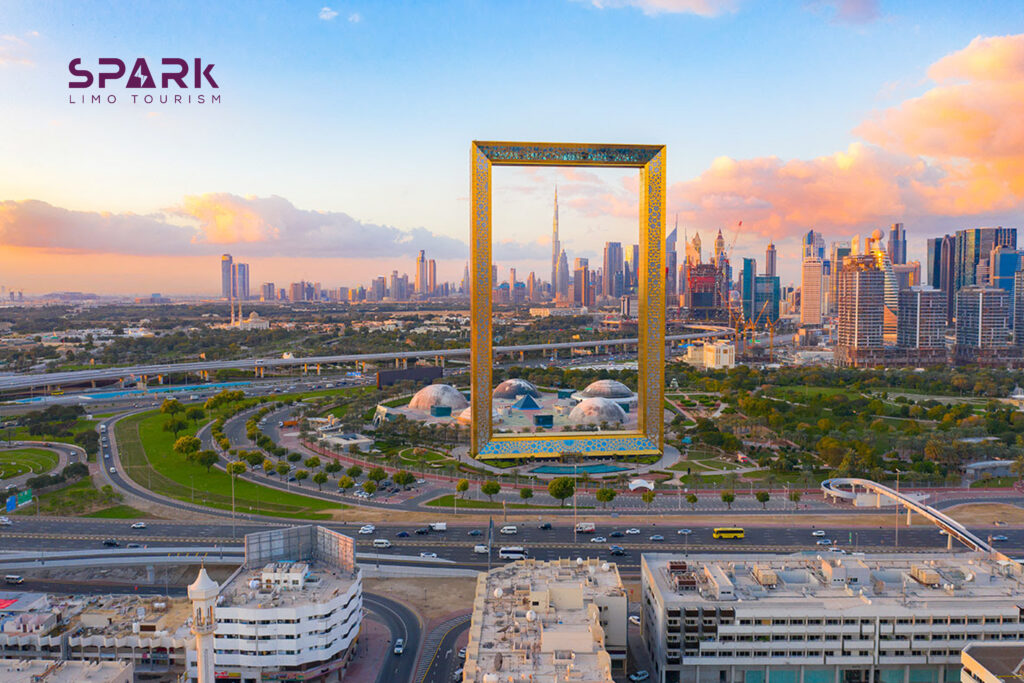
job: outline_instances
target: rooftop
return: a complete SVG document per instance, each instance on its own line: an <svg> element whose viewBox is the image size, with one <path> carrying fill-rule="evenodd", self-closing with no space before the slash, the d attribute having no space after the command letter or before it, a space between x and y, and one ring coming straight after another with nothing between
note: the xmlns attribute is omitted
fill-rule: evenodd
<svg viewBox="0 0 1024 683"><path fill-rule="evenodd" d="M575 561L565 559L546 562L528 559L514 562L480 576L474 601L474 611L467 656L465 680L480 683L499 679L490 677L514 674L538 683L561 681L611 682L611 658L604 648L605 637L598 605L593 601L601 596L625 596L616 565L595 560Z"/></svg>
<svg viewBox="0 0 1024 683"><path fill-rule="evenodd" d="M1024 660L1024 644L1020 643L987 644L971 643L964 649L963 654L974 660L994 676L1001 678L1015 678L1019 677Z"/></svg>
<svg viewBox="0 0 1024 683"><path fill-rule="evenodd" d="M265 608L292 607L314 603L324 603L348 591L356 581L353 573L323 562L305 561L301 562L273 562L259 568L241 571L221 589L219 608ZM298 585L293 584L298 579Z"/></svg>
<svg viewBox="0 0 1024 683"><path fill-rule="evenodd" d="M645 569L668 604L699 606L730 602L747 614L778 614L790 608L802 611L815 609L841 612L843 616L921 615L996 609L1017 611L1017 602L1024 600L1024 582L1010 571L1012 563L990 559L984 553L934 553L907 555L836 555L831 553L782 555L734 555L724 559L719 555L692 555L685 557L675 554L655 553L642 555Z"/></svg>
<svg viewBox="0 0 1024 683"><path fill-rule="evenodd" d="M133 667L130 663L117 661L92 662L83 661L31 660L0 659L0 679L8 683L106 683L132 680Z"/></svg>
<svg viewBox="0 0 1024 683"><path fill-rule="evenodd" d="M181 638L190 638L188 620L191 615L191 603L185 598L146 598L130 595L107 595L70 598L66 603L53 605L67 615L68 623L65 631L72 635L83 636L99 635L109 637L124 637L136 634L142 637L165 635Z"/></svg>

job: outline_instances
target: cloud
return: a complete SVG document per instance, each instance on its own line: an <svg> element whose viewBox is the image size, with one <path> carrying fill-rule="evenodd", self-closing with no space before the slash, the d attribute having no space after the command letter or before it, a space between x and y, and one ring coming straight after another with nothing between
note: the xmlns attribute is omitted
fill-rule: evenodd
<svg viewBox="0 0 1024 683"><path fill-rule="evenodd" d="M722 14L735 12L740 0L589 0L590 4L599 9L614 9L626 7L639 9L645 14L649 16L664 14L693 14L704 17L714 17Z"/></svg>
<svg viewBox="0 0 1024 683"><path fill-rule="evenodd" d="M878 0L812 0L804 6L812 11L828 15L833 23L855 25L871 23L881 16Z"/></svg>
<svg viewBox="0 0 1024 683"><path fill-rule="evenodd" d="M31 48L27 41L14 35L5 34L0 36L0 67L15 65L30 66L34 63L27 55ZM34 32L30 32L25 35L30 37L38 37L38 33Z"/></svg>
<svg viewBox="0 0 1024 683"><path fill-rule="evenodd" d="M330 21L337 17L339 13L328 6L323 6L319 12L318 18L324 21Z"/></svg>
<svg viewBox="0 0 1024 683"><path fill-rule="evenodd" d="M351 23L360 23L362 18L359 12L354 12L349 15L348 20Z"/></svg>
<svg viewBox="0 0 1024 683"><path fill-rule="evenodd" d="M60 253L119 253L129 255L183 255L214 254L230 247L243 247L248 255L270 257L283 256L317 258L392 258L415 255L419 249L428 249L436 259L464 258L469 249L464 242L419 228L409 230L363 222L341 212L324 212L299 209L282 197L244 197L223 193L186 196L181 204L150 215L120 213L74 211L34 200L0 202L0 242L6 246L35 248Z"/></svg>

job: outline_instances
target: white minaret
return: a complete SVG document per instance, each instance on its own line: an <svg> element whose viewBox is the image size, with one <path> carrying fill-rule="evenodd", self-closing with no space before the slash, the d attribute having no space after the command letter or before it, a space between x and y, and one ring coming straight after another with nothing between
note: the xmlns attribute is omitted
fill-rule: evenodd
<svg viewBox="0 0 1024 683"><path fill-rule="evenodd" d="M193 620L191 632L196 637L197 665L197 683L215 683L214 652L214 636L216 628L215 607L220 588L218 583L211 579L203 566L196 579L188 588L188 596L193 604Z"/></svg>

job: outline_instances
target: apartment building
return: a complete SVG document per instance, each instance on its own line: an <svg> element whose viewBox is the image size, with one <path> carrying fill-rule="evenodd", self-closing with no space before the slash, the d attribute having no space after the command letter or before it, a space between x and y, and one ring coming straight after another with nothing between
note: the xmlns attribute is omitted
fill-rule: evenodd
<svg viewBox="0 0 1024 683"><path fill-rule="evenodd" d="M668 683L955 683L960 680L960 652L969 641L1020 640L1024 631L1022 600L1024 593L1017 562L994 560L983 554L855 555L819 554L735 556L644 554L641 561L643 634L654 665L652 680Z"/></svg>
<svg viewBox="0 0 1024 683"><path fill-rule="evenodd" d="M612 683L612 671L624 673L627 644L627 596L615 564L593 559L540 561L526 558L479 575L475 596L463 678L465 683L487 683L500 680L525 680L541 683L571 682Z"/></svg>

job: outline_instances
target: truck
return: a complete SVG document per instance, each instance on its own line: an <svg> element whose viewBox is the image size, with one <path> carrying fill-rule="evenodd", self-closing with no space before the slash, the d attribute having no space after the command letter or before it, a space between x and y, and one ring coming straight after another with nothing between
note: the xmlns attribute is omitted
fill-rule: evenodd
<svg viewBox="0 0 1024 683"><path fill-rule="evenodd" d="M435 522L429 524L430 530L436 532L445 532L447 529L447 522Z"/></svg>
<svg viewBox="0 0 1024 683"><path fill-rule="evenodd" d="M576 524L575 529L575 533L594 533L596 529L595 524L590 522L581 522Z"/></svg>

